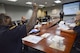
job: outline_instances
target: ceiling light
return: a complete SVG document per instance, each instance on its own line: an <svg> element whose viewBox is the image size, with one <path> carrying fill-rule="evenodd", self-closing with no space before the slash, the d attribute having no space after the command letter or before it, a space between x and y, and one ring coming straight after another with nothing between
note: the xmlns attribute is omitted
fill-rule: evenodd
<svg viewBox="0 0 80 53"><path fill-rule="evenodd" d="M61 1L59 0L57 0L53 2L57 3L61 3Z"/></svg>
<svg viewBox="0 0 80 53"><path fill-rule="evenodd" d="M18 0L9 0L7 1L15 2Z"/></svg>
<svg viewBox="0 0 80 53"><path fill-rule="evenodd" d="M46 5L39 5L40 7L44 7Z"/></svg>
<svg viewBox="0 0 80 53"><path fill-rule="evenodd" d="M32 4L32 2L26 2L26 4Z"/></svg>

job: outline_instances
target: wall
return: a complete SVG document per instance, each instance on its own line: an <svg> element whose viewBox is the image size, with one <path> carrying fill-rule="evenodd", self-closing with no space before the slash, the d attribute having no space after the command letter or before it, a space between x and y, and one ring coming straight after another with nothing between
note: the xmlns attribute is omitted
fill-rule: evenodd
<svg viewBox="0 0 80 53"><path fill-rule="evenodd" d="M31 8L27 7L20 6L10 5L5 5L5 9L6 13L12 17L12 20L20 20L22 16L24 16L28 19L30 19L31 16L33 11L32 10Z"/></svg>
<svg viewBox="0 0 80 53"><path fill-rule="evenodd" d="M56 5L58 6L54 6L45 8L43 9L48 11L48 15L50 15L52 17L59 17L59 13L62 8L62 6L60 5Z"/></svg>
<svg viewBox="0 0 80 53"><path fill-rule="evenodd" d="M28 19L30 19L31 16L33 11L32 12L32 8L21 6L10 5L6 4L8 5L4 4L6 5L0 4L0 13L7 13L10 17L11 15L12 20L20 20L22 16L24 16ZM47 10L48 11L48 15L49 15L54 18L55 17L59 17L59 12L61 11L62 7L62 5L58 5L56 6L48 7L43 9L43 10ZM68 20L74 18L76 16L64 16L64 20Z"/></svg>
<svg viewBox="0 0 80 53"><path fill-rule="evenodd" d="M45 8L43 9L48 11L48 16L49 14L52 18L56 17L59 17L59 14L62 9L62 5L56 5L58 6L54 6ZM64 16L64 20L69 20L75 17L76 16Z"/></svg>
<svg viewBox="0 0 80 53"><path fill-rule="evenodd" d="M16 20L14 21L19 20L21 20L21 17L24 16L27 18L25 19L30 19L31 16L33 11L32 8L24 6L18 6L5 4L0 4L0 13L5 13L11 17L13 21Z"/></svg>
<svg viewBox="0 0 80 53"><path fill-rule="evenodd" d="M0 4L0 13L5 13L5 11L4 4Z"/></svg>
<svg viewBox="0 0 80 53"><path fill-rule="evenodd" d="M37 13L37 18L42 18L46 15L44 10L43 9L39 9Z"/></svg>

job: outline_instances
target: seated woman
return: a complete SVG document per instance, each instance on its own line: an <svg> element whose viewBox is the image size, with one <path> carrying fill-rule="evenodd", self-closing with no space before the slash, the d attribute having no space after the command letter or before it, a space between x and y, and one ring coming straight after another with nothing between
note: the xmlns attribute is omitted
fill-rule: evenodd
<svg viewBox="0 0 80 53"><path fill-rule="evenodd" d="M78 51L75 53L80 53L80 11L78 12L77 13L75 18L77 19L75 20L76 26L72 29L74 30L66 30L60 29L63 31L71 33L76 33L77 35L74 43L74 47L77 49L74 51Z"/></svg>

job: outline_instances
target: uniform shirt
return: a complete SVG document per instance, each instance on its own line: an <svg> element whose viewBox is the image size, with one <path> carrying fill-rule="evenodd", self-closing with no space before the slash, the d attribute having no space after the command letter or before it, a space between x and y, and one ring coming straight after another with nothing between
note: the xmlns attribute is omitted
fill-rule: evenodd
<svg viewBox="0 0 80 53"><path fill-rule="evenodd" d="M28 23L27 19L26 21L21 21L17 24L19 25L23 25L21 24L27 25L27 21Z"/></svg>
<svg viewBox="0 0 80 53"><path fill-rule="evenodd" d="M10 30L9 27L5 26L0 26L0 53L21 53L22 51L22 39L21 41L22 37L24 37L25 34L26 36L26 26L24 25L20 26L18 26Z"/></svg>
<svg viewBox="0 0 80 53"><path fill-rule="evenodd" d="M80 48L80 26L76 26L76 28L75 26L73 30L77 33L77 35L75 41L75 47L76 47Z"/></svg>

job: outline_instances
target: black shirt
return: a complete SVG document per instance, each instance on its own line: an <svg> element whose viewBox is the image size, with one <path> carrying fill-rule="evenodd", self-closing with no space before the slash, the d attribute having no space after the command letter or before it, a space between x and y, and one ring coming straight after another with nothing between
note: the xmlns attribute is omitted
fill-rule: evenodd
<svg viewBox="0 0 80 53"><path fill-rule="evenodd" d="M75 47L76 47L80 48L80 26L76 26L76 28L75 26L73 30L76 32L77 35L75 41Z"/></svg>
<svg viewBox="0 0 80 53"><path fill-rule="evenodd" d="M73 29L77 34L79 37L80 33L80 26L75 26Z"/></svg>
<svg viewBox="0 0 80 53"><path fill-rule="evenodd" d="M18 26L13 29L9 30L9 27L4 26L0 26L0 53L21 53L22 51L22 39L21 41L22 37L25 37L23 36L27 34L26 31L26 26L24 25L21 26Z"/></svg>

